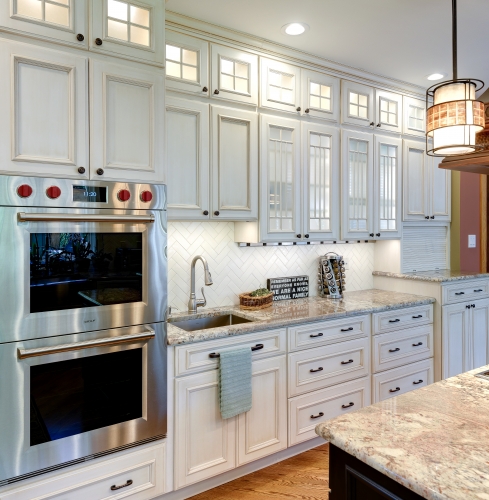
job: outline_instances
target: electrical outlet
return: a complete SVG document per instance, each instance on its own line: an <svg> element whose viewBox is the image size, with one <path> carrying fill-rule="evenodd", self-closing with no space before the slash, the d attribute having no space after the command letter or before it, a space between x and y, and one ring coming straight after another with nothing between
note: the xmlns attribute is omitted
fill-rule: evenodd
<svg viewBox="0 0 489 500"><path fill-rule="evenodd" d="M468 248L476 248L476 235L468 235Z"/></svg>

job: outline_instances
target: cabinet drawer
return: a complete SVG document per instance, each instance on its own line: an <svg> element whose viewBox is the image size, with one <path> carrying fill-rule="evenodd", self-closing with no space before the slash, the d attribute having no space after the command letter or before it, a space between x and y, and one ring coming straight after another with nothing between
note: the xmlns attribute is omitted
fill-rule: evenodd
<svg viewBox="0 0 489 500"><path fill-rule="evenodd" d="M372 369L373 373L401 366L416 361L428 358L433 356L433 329L432 324L420 327L414 328L379 335L372 337Z"/></svg>
<svg viewBox="0 0 489 500"><path fill-rule="evenodd" d="M363 338L356 340L348 341L318 348L313 350L300 351L289 355L288 380L289 397L320 389L343 382L364 376L369 373L369 338Z"/></svg>
<svg viewBox="0 0 489 500"><path fill-rule="evenodd" d="M463 302L470 300L480 299L489 297L489 280L483 280L465 281L461 280L455 284L443 286L442 297L442 305Z"/></svg>
<svg viewBox="0 0 489 500"><path fill-rule="evenodd" d="M338 320L332 320L314 323L288 328L289 341L289 352L291 352L320 345L330 344L364 336L368 336L370 332L370 327L369 314L362 316L356 316L345 318Z"/></svg>
<svg viewBox="0 0 489 500"><path fill-rule="evenodd" d="M373 375L372 380L372 390L373 404L433 383L433 358L425 360Z"/></svg>
<svg viewBox="0 0 489 500"><path fill-rule="evenodd" d="M253 359L259 359L280 354L285 354L286 350L286 329L279 329L249 334L245 334L212 341L207 341L183 345L175 347L175 375L177 376L215 369L218 367L219 358L212 358L208 355L212 353L218 353L227 348L231 348L247 346L252 347L258 344L263 344L263 348L253 352Z"/></svg>
<svg viewBox="0 0 489 500"><path fill-rule="evenodd" d="M289 414L288 445L291 446L316 437L315 428L319 423L369 405L371 401L370 390L370 377L363 378L337 385L333 387L316 391L289 399Z"/></svg>
<svg viewBox="0 0 489 500"><path fill-rule="evenodd" d="M405 308L378 313L372 315L373 331L374 335L392 331L396 331L405 328L415 327L415 326L433 323L433 305L431 304L409 308Z"/></svg>
<svg viewBox="0 0 489 500"><path fill-rule="evenodd" d="M47 500L116 500L124 498L131 500L147 500L158 496L164 493L165 462L165 442L160 444L140 450L120 453L108 459L98 460L91 466L84 465L69 471L53 473L42 476L42 480L28 480L19 487L6 491L0 495L1 500L32 500L33 498ZM111 487L127 485L117 490L111 490Z"/></svg>

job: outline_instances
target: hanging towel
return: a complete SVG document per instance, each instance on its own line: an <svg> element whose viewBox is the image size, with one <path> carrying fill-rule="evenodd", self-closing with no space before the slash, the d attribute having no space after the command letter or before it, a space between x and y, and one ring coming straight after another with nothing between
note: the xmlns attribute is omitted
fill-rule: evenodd
<svg viewBox="0 0 489 500"><path fill-rule="evenodd" d="M219 382L220 384L220 405L221 415L223 419L227 419L250 410L252 406L252 352L250 347L240 347L232 349L221 351L220 356Z"/></svg>

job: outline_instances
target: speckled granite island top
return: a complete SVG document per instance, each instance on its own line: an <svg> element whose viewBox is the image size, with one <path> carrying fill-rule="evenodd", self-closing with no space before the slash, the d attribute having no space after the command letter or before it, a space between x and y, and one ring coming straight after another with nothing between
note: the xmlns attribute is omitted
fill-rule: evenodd
<svg viewBox="0 0 489 500"><path fill-rule="evenodd" d="M432 271L428 271L408 273L394 273L378 271L371 273L375 276L379 276L413 280L435 282L445 282L483 278L489 278L489 273L479 273L445 270L436 270Z"/></svg>
<svg viewBox="0 0 489 500"><path fill-rule="evenodd" d="M333 419L318 425L316 432L326 440L428 500L454 500L489 499L489 381L475 376L489 367L487 366L466 373Z"/></svg>
<svg viewBox="0 0 489 500"><path fill-rule="evenodd" d="M359 315L411 306L427 304L435 302L434 298L415 295L374 289L359 291L347 292L342 300L332 300L319 297L275 302L270 308L254 311L242 310L237 306L202 309L196 314L180 313L174 314L169 318L168 331L168 344L172 345L189 343L251 333L268 329L283 327L328 319ZM232 314L251 320L253 322L202 330L188 332L176 327L172 322L223 315Z"/></svg>

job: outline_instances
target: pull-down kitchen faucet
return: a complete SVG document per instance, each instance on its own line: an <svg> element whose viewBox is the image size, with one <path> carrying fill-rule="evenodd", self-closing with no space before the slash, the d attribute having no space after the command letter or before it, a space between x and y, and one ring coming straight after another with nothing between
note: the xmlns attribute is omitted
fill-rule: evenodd
<svg viewBox="0 0 489 500"><path fill-rule="evenodd" d="M203 299L197 299L195 292L195 266L197 261L200 260L202 261L204 268L204 273L205 285L209 286L213 284L212 278L208 266L208 264L205 258L201 256L197 256L192 260L191 267L191 287L190 296L188 304L188 313L196 313L198 307L202 306L202 307L206 306L206 300L204 292L204 287L201 288Z"/></svg>

